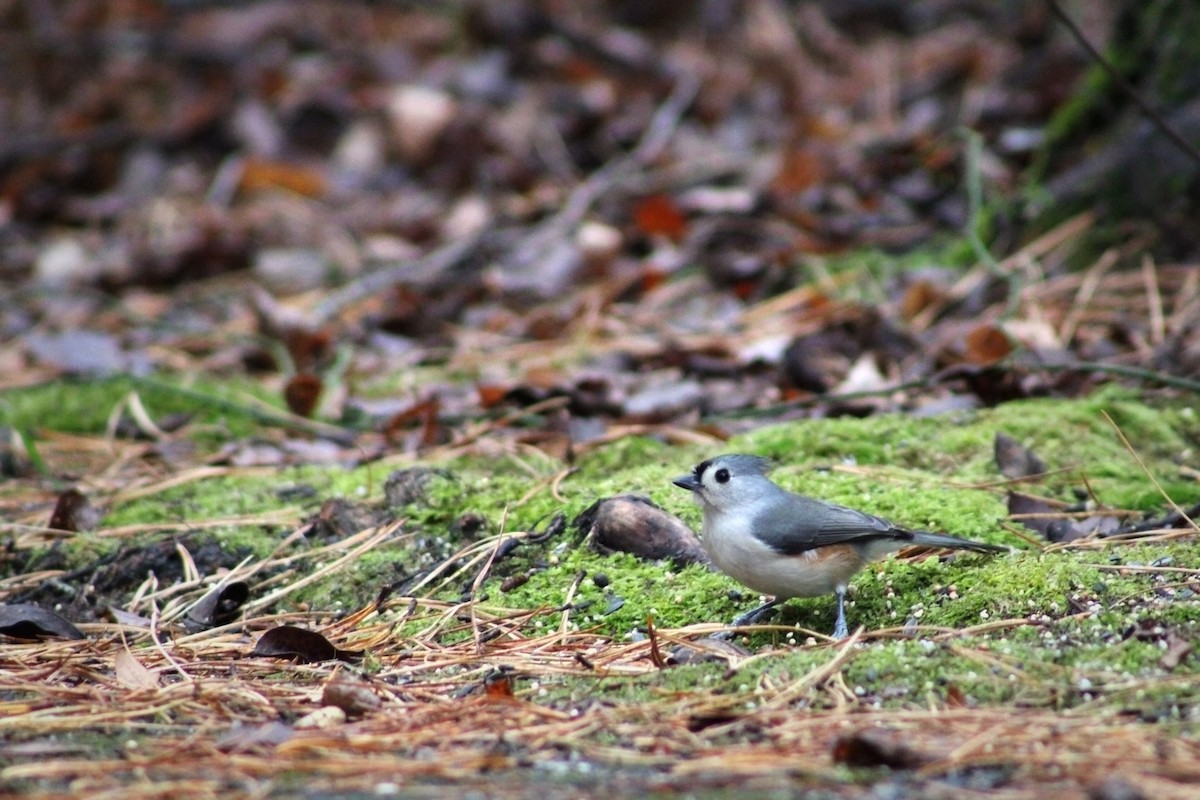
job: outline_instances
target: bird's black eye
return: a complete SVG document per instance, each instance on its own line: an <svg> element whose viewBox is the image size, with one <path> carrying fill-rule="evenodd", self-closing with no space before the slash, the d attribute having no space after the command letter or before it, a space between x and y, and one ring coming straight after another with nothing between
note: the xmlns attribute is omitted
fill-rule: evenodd
<svg viewBox="0 0 1200 800"><path fill-rule="evenodd" d="M724 468L717 470L714 477L717 482L723 484L728 482L730 478L730 474L728 469Z"/></svg>

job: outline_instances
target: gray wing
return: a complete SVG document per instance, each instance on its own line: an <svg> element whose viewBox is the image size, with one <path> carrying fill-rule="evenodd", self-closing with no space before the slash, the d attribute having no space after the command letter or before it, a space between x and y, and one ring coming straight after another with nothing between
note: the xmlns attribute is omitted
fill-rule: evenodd
<svg viewBox="0 0 1200 800"><path fill-rule="evenodd" d="M845 543L863 543L867 540L885 538L901 541L913 539L913 532L898 527L879 517L849 508L781 491L761 512L754 514L753 529L756 537L781 554L794 555L823 546Z"/></svg>

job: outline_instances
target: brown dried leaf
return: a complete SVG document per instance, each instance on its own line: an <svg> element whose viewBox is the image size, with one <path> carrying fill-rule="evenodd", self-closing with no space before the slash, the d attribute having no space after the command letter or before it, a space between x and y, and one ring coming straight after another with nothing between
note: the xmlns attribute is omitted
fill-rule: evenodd
<svg viewBox="0 0 1200 800"><path fill-rule="evenodd" d="M664 195L653 195L643 199L634 206L633 217L636 226L643 233L650 236L661 235L676 241L682 238L687 228L687 221L682 211L674 200Z"/></svg>
<svg viewBox="0 0 1200 800"><path fill-rule="evenodd" d="M411 427L414 422L420 422L421 430L418 445L422 447L428 447L438 443L442 433L438 418L441 402L434 396L417 402L389 418L384 425L382 432L391 442L398 439L403 432Z"/></svg>
<svg viewBox="0 0 1200 800"><path fill-rule="evenodd" d="M133 690L154 689L158 688L158 681L155 675L148 669L127 649L122 649L117 651L115 658L115 675L118 682L125 687Z"/></svg>
<svg viewBox="0 0 1200 800"><path fill-rule="evenodd" d="M303 417L311 417L315 410L323 389L323 383L319 376L308 373L298 373L287 382L284 392L285 401L289 409L293 413Z"/></svg>
<svg viewBox="0 0 1200 800"><path fill-rule="evenodd" d="M918 280L907 287L900 304L900 312L903 318L911 320L919 314L934 305L943 302L946 296L945 290L928 280Z"/></svg>
<svg viewBox="0 0 1200 800"><path fill-rule="evenodd" d="M480 405L484 409L489 409L495 407L505 400L510 390L507 386L495 384L478 384L476 387Z"/></svg>
<svg viewBox="0 0 1200 800"><path fill-rule="evenodd" d="M510 700L514 699L512 676L510 672L503 670L496 670L485 677L483 682L486 698L493 700Z"/></svg>
<svg viewBox="0 0 1200 800"><path fill-rule="evenodd" d="M382 702L368 684L347 678L340 673L332 678L325 686L322 695L322 704L339 708L348 716L356 717L381 708Z"/></svg>
<svg viewBox="0 0 1200 800"><path fill-rule="evenodd" d="M967 707L969 703L967 698L960 687L956 684L950 683L946 685L946 706L952 708L960 708Z"/></svg>
<svg viewBox="0 0 1200 800"><path fill-rule="evenodd" d="M999 328L989 325L982 325L971 330L967 335L965 341L965 356L970 363L981 366L988 366L996 363L1008 356L1013 350L1012 344L1008 336Z"/></svg>
<svg viewBox="0 0 1200 800"><path fill-rule="evenodd" d="M320 198L327 192L327 182L323 174L314 169L281 162L268 161L251 158L244 165L238 188L243 192L252 192L270 189L284 189L307 197Z"/></svg>
<svg viewBox="0 0 1200 800"><path fill-rule="evenodd" d="M1169 630L1166 637L1167 650L1160 659L1159 664L1163 669L1172 670L1179 666L1193 651L1193 643L1179 635L1175 630Z"/></svg>
<svg viewBox="0 0 1200 800"><path fill-rule="evenodd" d="M301 663L309 663L332 660L353 661L362 657L360 653L341 650L335 647L321 634L292 626L280 626L267 631L260 637L250 655L293 659Z"/></svg>
<svg viewBox="0 0 1200 800"><path fill-rule="evenodd" d="M994 457L1001 474L1010 479L1024 478L1044 474L1046 470L1046 465L1034 452L1014 439L1001 432L997 432L994 441Z"/></svg>
<svg viewBox="0 0 1200 800"><path fill-rule="evenodd" d="M63 492L58 499L49 522L49 527L56 530L76 532L94 529L98 524L102 515L99 509L93 506L84 494L74 487Z"/></svg>
<svg viewBox="0 0 1200 800"><path fill-rule="evenodd" d="M894 769L915 769L938 760L944 754L917 750L914 745L914 739L908 732L883 728L870 727L848 733L838 738L834 745L833 758L836 763L860 767L873 767L884 766ZM920 743L927 746L934 743L923 738Z"/></svg>

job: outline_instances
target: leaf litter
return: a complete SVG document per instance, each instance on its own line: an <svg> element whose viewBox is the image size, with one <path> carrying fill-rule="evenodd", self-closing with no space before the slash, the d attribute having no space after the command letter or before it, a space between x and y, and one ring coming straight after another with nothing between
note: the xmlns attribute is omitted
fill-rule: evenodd
<svg viewBox="0 0 1200 800"><path fill-rule="evenodd" d="M21 493L0 496L15 551L54 545L98 522L91 511L211 478L269 474L285 466L445 459L466 452L542 453L568 473L577 457L633 435L708 447L774 420L904 411L928 415L1042 396L1078 397L1111 380L1196 393L1200 292L1195 264L1154 261L1144 230L1123 231L1097 256L1088 237L1101 225L1090 211L1065 218L1031 238L1002 228L998 263L845 268L838 257L868 244L894 254L964 229L971 213L957 189L969 158L953 126L982 129L989 181L1010 188L1033 156L1012 143L1040 125L1062 82L1030 78L1051 63L1078 77L1084 68L1033 16L1017 26L985 9L919 3L897 11L913 36L877 36L870 15L821 4L752 3L736 25L721 2L655 19L626 6L621 28L585 9L569 15L530 4L464 3L460 16L375 5L93 10L74 2L29 9L9 75L21 82L52 52L53 81L30 81L0 153L4 222L14 235L0 274L21 284L0 310L0 385L8 390L77 375L125 375L133 391L110 414L105 437L24 428L4 437L3 474L22 479ZM906 626L842 643L808 674L734 682L762 657L710 638L721 626L646 627L646 639L621 641L568 626L581 575L555 608L505 608L478 599L506 547L525 546L546 532L499 532L435 556L355 612L319 608L271 613L302 588L345 572L375 548L417 535L402 518L356 516L363 506L327 506L309 521L291 504L271 511L97 529L99 538L171 537L66 575L49 556L40 571L4 577L0 598L32 597L70 614L86 641L7 641L0 653L0 723L6 741L0 782L22 788L133 795L214 794L263 786L286 774L313 791L369 791L439 779L522 796L530 789L503 776L516 767L635 793L743 785L767 790L809 782L850 797L842 765L891 766L883 780L953 795L965 791L1186 796L1198 781L1195 741L1120 715L1033 707L973 708L957 686L929 694L927 710L868 709L844 680L861 640L912 635ZM1076 504L1014 492L1010 514L1061 548L1192 537L1195 507L1144 520L1084 496ZM664 689L649 702L619 703L604 693L612 682L654 675L697 652L729 667L722 689ZM186 534L206 529L284 528L277 550L265 557L202 551ZM365 655L362 666L251 657L274 630ZM1108 564L1114 571L1155 576L1157 591L1186 590L1196 571L1164 564ZM1164 643L1168 671L1189 659L1188 636L1152 625L1128 638ZM1034 481L1046 465L996 440L1010 481ZM250 378L251 389L231 397L162 374ZM71 633L38 606L17 615L16 632ZM940 647L982 631L1034 626L1024 617L931 635ZM103 70L65 43L96 28ZM95 582L126 601L98 622ZM105 752L71 750L63 736L100 733ZM1170 688L1172 676L1132 678L1125 692ZM595 687L564 698L548 691L567 677ZM150 413L165 396L189 405L182 416ZM420 497L420 479L392 486L397 498ZM230 435L230 417L254 422L254 436ZM1095 770L1121 752L1119 777ZM122 44L133 30L153 60ZM351 29L359 47L349 54L336 37ZM330 652L292 644L274 655ZM713 60L703 40L725 42Z"/></svg>

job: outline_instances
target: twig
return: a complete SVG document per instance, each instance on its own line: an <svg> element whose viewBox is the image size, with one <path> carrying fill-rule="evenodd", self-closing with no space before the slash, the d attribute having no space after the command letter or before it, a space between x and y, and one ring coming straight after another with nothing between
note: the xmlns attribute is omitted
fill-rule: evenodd
<svg viewBox="0 0 1200 800"><path fill-rule="evenodd" d="M575 575L569 587L564 601L560 626L560 633L565 634L569 631L569 620L573 602L580 585L586 574L585 570L580 570Z"/></svg>
<svg viewBox="0 0 1200 800"><path fill-rule="evenodd" d="M1175 130L1169 122L1151 106L1114 66L1090 43L1056 0L1045 0L1050 9L1092 59L1103 68L1109 76L1134 102L1159 130L1163 133L1181 150L1200 165L1200 151Z"/></svg>
<svg viewBox="0 0 1200 800"><path fill-rule="evenodd" d="M1061 325L1058 336L1061 342L1071 342L1088 308L1103 277L1118 260L1118 253L1110 249L1105 251L1087 271L1075 295L1070 308Z"/></svg>
<svg viewBox="0 0 1200 800"><path fill-rule="evenodd" d="M322 437L344 446L351 446L357 438L357 433L351 429L329 423L312 420L272 408L251 406L149 377L129 375L129 380L135 385L157 391L174 394L193 401L209 409L219 409L247 416L259 423Z"/></svg>
<svg viewBox="0 0 1200 800"><path fill-rule="evenodd" d="M1158 383L1175 388L1183 389L1193 392L1200 393L1200 381L1170 375L1143 368L1124 365L1112 365L1093 362L1070 362L1062 364L1047 364L1039 365L1038 369L1050 372L1064 372L1085 371L1098 372L1110 374Z"/></svg>
<svg viewBox="0 0 1200 800"><path fill-rule="evenodd" d="M313 314L318 321L326 321L347 307L379 293L396 283L405 280L424 280L454 266L469 254L492 230L485 228L474 234L446 244L414 260L403 260L361 277L337 291L328 294L314 307Z"/></svg>
<svg viewBox="0 0 1200 800"><path fill-rule="evenodd" d="M1160 346L1165 338L1165 323L1162 299L1157 270L1153 261L1147 253L1142 259L1142 274L1145 283L1150 320L1150 340L1152 345Z"/></svg>
<svg viewBox="0 0 1200 800"><path fill-rule="evenodd" d="M678 126L683 114L693 101L699 89L699 79L687 73L679 78L672 92L654 114L638 143L631 152L608 162L572 191L560 211L537 226L509 250L510 257L519 254L524 261L541 255L544 249L563 237L566 231L580 223L597 200L610 190L641 170L658 156L668 143Z"/></svg>
<svg viewBox="0 0 1200 800"><path fill-rule="evenodd" d="M472 638L475 644L475 653L480 656L483 652L483 642L479 627L479 623L477 615L477 600L480 588L489 575L495 563L502 548L510 541L516 541L503 536L498 538L486 561L473 580L470 591L471 599L469 605L470 621L472 632ZM503 512L500 527L503 532L508 510L506 506Z"/></svg>

